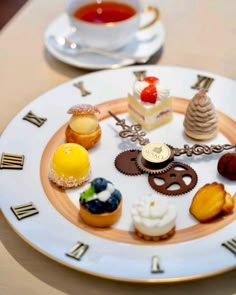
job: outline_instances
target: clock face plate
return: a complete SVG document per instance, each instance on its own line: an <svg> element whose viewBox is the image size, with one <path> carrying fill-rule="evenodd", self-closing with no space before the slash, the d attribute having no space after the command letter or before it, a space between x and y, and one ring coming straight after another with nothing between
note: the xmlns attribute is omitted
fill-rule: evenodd
<svg viewBox="0 0 236 295"><path fill-rule="evenodd" d="M216 181L224 184L226 190L233 195L236 187L235 182L224 179L217 173L217 164L220 154L187 157L182 155L177 160L191 166L198 175L198 182L195 188L186 194L175 196L166 196L160 194L160 198L167 198L176 205L178 211L175 236L167 240L156 242L146 242L137 238L134 233L130 212L132 203L143 195L153 191L149 185L146 174L135 176L128 176L121 173L115 168L114 162L117 155L123 151L141 148L137 143L132 143L129 138L123 139L119 136L120 128L108 113L108 109L129 123L133 123L127 113L127 96L136 78L144 72L150 76L157 76L163 84L168 85L174 100L174 116L172 121L146 133L151 142L158 142L181 148L185 144L193 145L195 142L184 135L183 128L184 114L189 101L197 91L191 87L204 86L217 110L219 118L219 132L217 137L204 143L209 144L235 144L236 128L235 116L236 102L233 98L236 91L236 83L229 79L207 72L176 67L154 66L135 66L122 69L97 72L82 76L66 83L40 96L18 113L1 136L0 145L4 167L0 170L1 210L15 231L30 245L51 258L71 268L98 276L125 281L150 282L174 282L205 277L227 271L236 267L234 253L221 245L236 237L236 210L231 214L207 224L200 224L188 213L191 201L196 191L205 184ZM83 103L95 105L101 110L99 117L102 134L101 142L89 152L92 170L91 178L103 177L113 182L116 188L120 190L123 196L123 211L120 220L110 229L94 229L84 224L79 218L79 194L83 191L83 187L72 190L62 191L52 186L47 177L51 156L56 147L65 141L65 128L70 117L66 112L71 106Z"/></svg>

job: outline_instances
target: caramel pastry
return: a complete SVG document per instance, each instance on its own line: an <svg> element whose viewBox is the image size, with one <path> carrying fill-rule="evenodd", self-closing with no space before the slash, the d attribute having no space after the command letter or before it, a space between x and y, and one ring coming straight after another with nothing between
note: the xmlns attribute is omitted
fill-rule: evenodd
<svg viewBox="0 0 236 295"><path fill-rule="evenodd" d="M69 114L73 114L66 129L65 136L66 134L66 142L77 143L81 145L87 149L91 148L98 143L101 137L101 129L96 115L99 111L97 108L91 105L83 104L73 106L71 109L67 110Z"/></svg>
<svg viewBox="0 0 236 295"><path fill-rule="evenodd" d="M234 207L234 203L233 199L230 194L225 191L223 184L215 182L207 184L200 188L196 193L192 201L190 208L190 212L195 218L201 222L205 222L210 221L221 214L226 214L231 213Z"/></svg>

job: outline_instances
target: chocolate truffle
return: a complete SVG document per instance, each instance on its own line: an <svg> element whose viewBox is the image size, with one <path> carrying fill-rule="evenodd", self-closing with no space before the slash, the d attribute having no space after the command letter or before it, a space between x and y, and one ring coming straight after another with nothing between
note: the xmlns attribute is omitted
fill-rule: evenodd
<svg viewBox="0 0 236 295"><path fill-rule="evenodd" d="M236 153L226 153L219 159L217 168L219 173L224 177L231 180L236 180Z"/></svg>

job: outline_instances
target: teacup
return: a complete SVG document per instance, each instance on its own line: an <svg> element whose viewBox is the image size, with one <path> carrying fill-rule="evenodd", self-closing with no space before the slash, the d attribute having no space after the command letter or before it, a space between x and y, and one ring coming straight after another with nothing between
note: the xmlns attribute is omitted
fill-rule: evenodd
<svg viewBox="0 0 236 295"><path fill-rule="evenodd" d="M140 22L141 14L143 11L140 0L67 0L66 7L66 12L69 18L70 24L75 30L74 36L82 46L114 50L119 49L131 42L137 32L140 28ZM150 23L145 25L145 28L151 25L159 19L159 10L156 8L149 8L147 12L154 11L154 14Z"/></svg>

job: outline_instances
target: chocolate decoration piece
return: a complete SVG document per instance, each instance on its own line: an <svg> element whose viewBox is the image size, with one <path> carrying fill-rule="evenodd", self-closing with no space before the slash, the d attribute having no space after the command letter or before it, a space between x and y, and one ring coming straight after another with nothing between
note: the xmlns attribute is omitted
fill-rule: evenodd
<svg viewBox="0 0 236 295"><path fill-rule="evenodd" d="M66 255L77 260L80 260L83 255L84 255L87 250L88 250L89 246L81 242L77 242L67 254L66 252Z"/></svg>
<svg viewBox="0 0 236 295"><path fill-rule="evenodd" d="M48 119L40 117L39 117L36 115L31 111L29 111L23 118L23 120L25 120L37 126L37 127L41 127L45 122Z"/></svg>
<svg viewBox="0 0 236 295"><path fill-rule="evenodd" d="M169 146L172 150L173 155L171 156L180 156L184 154L185 154L189 157L193 155L201 155L203 154L208 155L214 153L220 153L225 150L228 150L236 148L236 144L212 145L209 146L204 144L195 144L191 147L185 143L184 148L174 148L170 146ZM107 112L117 121L116 125L121 126L123 130L119 134L121 138L131 137L131 141L133 142L138 141L139 144L143 146L149 143L149 139L143 137L147 134L143 131L142 130L142 126L139 124L135 124L130 126L126 124L124 119L120 119L114 114L110 111Z"/></svg>
<svg viewBox="0 0 236 295"><path fill-rule="evenodd" d="M73 84L73 86L77 88L81 91L81 95L84 96L90 95L92 93L90 92L89 91L85 89L84 84L84 82L83 81L79 81L79 82Z"/></svg>
<svg viewBox="0 0 236 295"><path fill-rule="evenodd" d="M146 77L146 73L148 73L144 70L142 71L135 71L133 72L135 76L137 81L141 81Z"/></svg>
<svg viewBox="0 0 236 295"><path fill-rule="evenodd" d="M145 145L150 142L149 141L149 140L143 137L147 134L142 130L142 126L139 124L135 124L130 126L126 124L124 119L120 119L114 114L110 111L107 112L117 121L116 125L121 126L123 130L119 133L120 137L124 138L131 137L131 141L133 142L138 141L139 144L141 145Z"/></svg>
<svg viewBox="0 0 236 295"><path fill-rule="evenodd" d="M17 218L19 220L23 220L21 219L27 218L39 213L39 212L35 206L32 202L18 206L12 207L10 207L12 211Z"/></svg>
<svg viewBox="0 0 236 295"><path fill-rule="evenodd" d="M153 256L152 258L152 262L151 273L155 274L158 273L162 273L165 271L161 269L159 260L160 260L158 256Z"/></svg>
<svg viewBox="0 0 236 295"><path fill-rule="evenodd" d="M178 162L172 162L172 166L168 171L161 173L153 175L149 175L148 180L151 187L158 192L162 193L163 194L172 196L179 195L186 193L193 189L197 183L198 178L196 173L191 167L186 164ZM164 183L160 185L158 185L155 181L155 179L159 179L164 181ZM191 180L189 184L185 183L184 178L185 177L190 177ZM178 186L176 189L172 189L171 186L176 184ZM181 168L183 169L179 170L175 168Z"/></svg>
<svg viewBox="0 0 236 295"><path fill-rule="evenodd" d="M222 242L222 246L223 246L230 251L235 255L236 255L236 237L235 237L231 239L226 241L223 243Z"/></svg>
<svg viewBox="0 0 236 295"><path fill-rule="evenodd" d="M203 89L207 92L209 89L214 80L215 79L206 76L198 75L197 76L197 82L193 85L191 87L192 89L196 89L198 90Z"/></svg>
<svg viewBox="0 0 236 295"><path fill-rule="evenodd" d="M165 144L159 143L149 143L144 146L142 150L141 155L138 155L137 158L136 162L138 167L143 171L148 173L149 174L155 174L162 173L168 170L172 167L173 157L174 153L173 152L173 148L170 146Z"/></svg>
<svg viewBox="0 0 236 295"><path fill-rule="evenodd" d="M162 143L148 143L142 150L142 156L146 161L150 163L157 164L166 163L164 162L169 161L173 160L173 156L174 156L172 147Z"/></svg>
<svg viewBox="0 0 236 295"><path fill-rule="evenodd" d="M173 162L172 160L168 160L164 162L160 163L153 163L148 161L143 158L141 153L137 155L136 163L140 170L149 174L157 174L165 172L169 170L173 166Z"/></svg>
<svg viewBox="0 0 236 295"><path fill-rule="evenodd" d="M236 144L213 145L207 146L209 145L201 144L195 144L191 147L188 147L190 146L186 144L185 143L184 148L174 148L174 156L179 156L185 154L189 157L193 155L201 155L203 154L208 155L214 153L220 153L225 150L229 150L235 148L236 148Z"/></svg>
<svg viewBox="0 0 236 295"><path fill-rule="evenodd" d="M25 159L24 155L18 155L14 154L2 153L2 155L0 163L0 169L23 169L24 163L24 159Z"/></svg>
<svg viewBox="0 0 236 295"><path fill-rule="evenodd" d="M115 166L122 174L133 176L140 175L144 172L137 167L136 162L137 155L140 154L140 150L128 150L121 153L116 157L115 162Z"/></svg>

